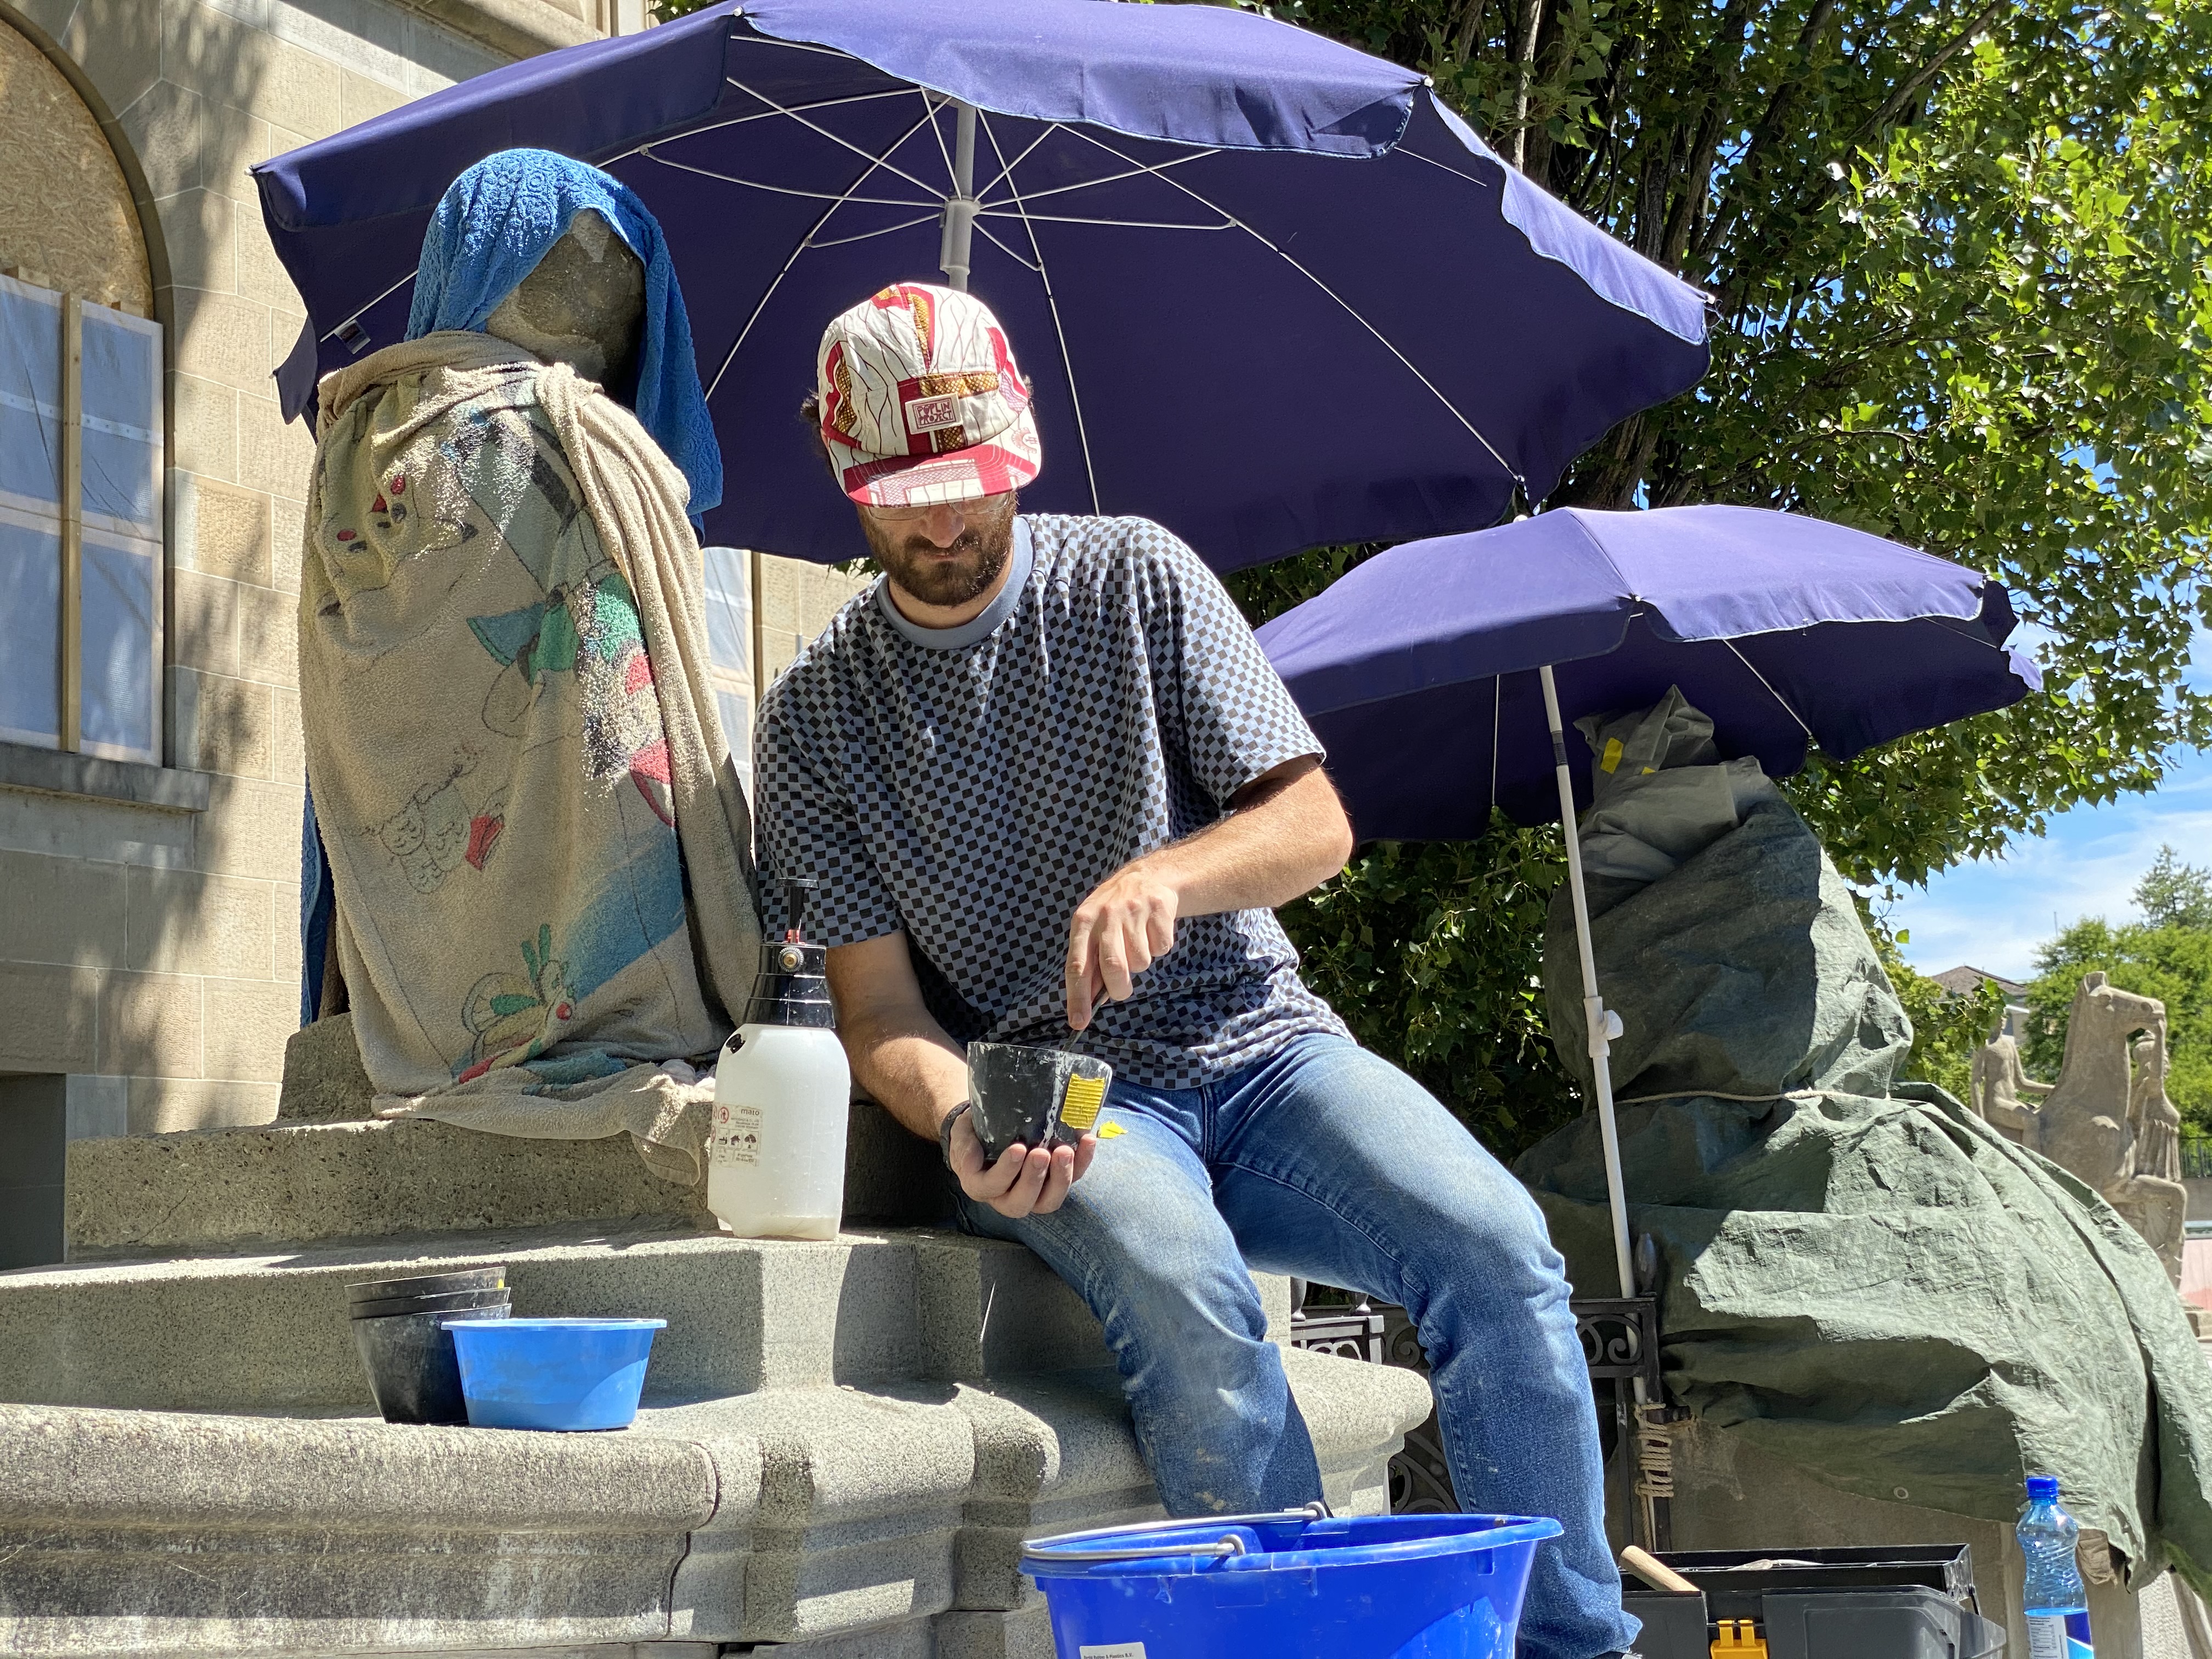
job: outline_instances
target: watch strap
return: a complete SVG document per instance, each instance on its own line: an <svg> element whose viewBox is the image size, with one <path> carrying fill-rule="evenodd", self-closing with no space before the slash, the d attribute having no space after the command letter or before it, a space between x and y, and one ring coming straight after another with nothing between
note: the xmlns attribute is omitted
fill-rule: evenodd
<svg viewBox="0 0 2212 1659"><path fill-rule="evenodd" d="M973 1102L964 1100L947 1113L940 1121L938 1134L941 1152L946 1167L951 1170L951 1145L955 1123L963 1115L971 1111Z"/></svg>

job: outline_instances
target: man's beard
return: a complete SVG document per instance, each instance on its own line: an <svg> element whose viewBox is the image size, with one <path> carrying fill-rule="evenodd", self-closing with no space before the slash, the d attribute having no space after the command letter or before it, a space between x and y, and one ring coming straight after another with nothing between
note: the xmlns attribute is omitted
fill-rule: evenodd
<svg viewBox="0 0 2212 1659"><path fill-rule="evenodd" d="M941 608L957 608L983 594L1000 579L1011 555L1013 514L1009 511L995 524L980 525L971 520L951 545L941 549L917 528L879 525L862 514L862 527L875 557L897 587L922 604Z"/></svg>

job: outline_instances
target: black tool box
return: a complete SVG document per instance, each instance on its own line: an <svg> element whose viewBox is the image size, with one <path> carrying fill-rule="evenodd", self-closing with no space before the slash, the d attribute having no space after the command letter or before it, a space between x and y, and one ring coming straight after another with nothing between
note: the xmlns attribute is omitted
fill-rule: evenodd
<svg viewBox="0 0 2212 1659"><path fill-rule="evenodd" d="M1699 1587L1694 1596L1649 1589L1632 1577L1625 1586L1624 1605L1645 1625L1637 1645L1644 1659L1996 1659L2006 1645L2002 1626L1979 1615L1969 1547L1963 1544L1671 1553L1656 1558Z"/></svg>

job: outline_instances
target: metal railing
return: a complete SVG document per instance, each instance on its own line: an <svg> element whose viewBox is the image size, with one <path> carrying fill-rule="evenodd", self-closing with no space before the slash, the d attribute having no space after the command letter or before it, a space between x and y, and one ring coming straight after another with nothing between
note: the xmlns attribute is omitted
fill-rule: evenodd
<svg viewBox="0 0 2212 1659"><path fill-rule="evenodd" d="M1663 1552L1671 1546L1672 1456L1667 1426L1685 1414L1663 1404L1640 1406L1632 1401L1633 1382L1641 1378L1652 1401L1662 1401L1657 1301L1650 1294L1632 1298L1575 1300L1571 1306L1593 1387L1612 1396L1614 1455L1627 1461L1638 1511L1627 1529L1646 1547ZM1346 1358L1405 1367L1428 1375L1427 1356L1404 1308L1293 1279L1291 1345ZM1438 1418L1433 1410L1425 1422L1408 1432L1389 1466L1390 1508L1394 1513L1455 1513L1461 1510L1449 1473Z"/></svg>
<svg viewBox="0 0 2212 1659"><path fill-rule="evenodd" d="M2212 1136L2184 1134L2180 1139L2180 1162L2183 1176L2186 1179L2212 1179Z"/></svg>

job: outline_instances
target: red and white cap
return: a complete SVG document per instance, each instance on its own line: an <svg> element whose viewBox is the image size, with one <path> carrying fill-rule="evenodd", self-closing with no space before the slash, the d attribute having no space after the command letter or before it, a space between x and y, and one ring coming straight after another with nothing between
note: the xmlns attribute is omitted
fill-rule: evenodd
<svg viewBox="0 0 2212 1659"><path fill-rule="evenodd" d="M931 284L910 283L889 286L835 319L826 329L817 356L817 389L822 432L845 494L857 502L882 507L908 507L969 501L1018 489L1038 475L1042 456L1029 393L1000 323L984 304L969 295Z"/></svg>

